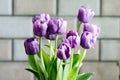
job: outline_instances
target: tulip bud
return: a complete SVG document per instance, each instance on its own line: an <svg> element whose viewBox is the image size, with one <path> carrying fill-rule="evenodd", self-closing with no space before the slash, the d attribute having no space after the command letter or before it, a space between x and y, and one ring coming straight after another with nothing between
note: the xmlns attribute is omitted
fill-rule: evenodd
<svg viewBox="0 0 120 80"><path fill-rule="evenodd" d="M77 32L70 30L72 31L70 31L66 34L66 38L68 41L66 42L70 42L69 43L71 47L71 48L75 48L79 46L80 42L80 38Z"/></svg>
<svg viewBox="0 0 120 80"><path fill-rule="evenodd" d="M96 37L93 37L93 34L90 32L87 31L83 32L81 36L81 40L80 44L83 48L88 49L89 49L94 45L96 41Z"/></svg>
<svg viewBox="0 0 120 80"><path fill-rule="evenodd" d="M98 27L96 26L98 25L89 24L87 23L82 26L84 27L83 31L87 31L92 33L94 37L98 37L100 32L100 28Z"/></svg>
<svg viewBox="0 0 120 80"><path fill-rule="evenodd" d="M50 19L50 18L49 14L47 14L41 13L43 14L36 15L32 20L33 23L38 20L41 22L39 23L45 23L43 22L48 23Z"/></svg>
<svg viewBox="0 0 120 80"><path fill-rule="evenodd" d="M49 22L48 24L49 32L53 34L64 34L66 32L67 22L65 21L61 18L52 18Z"/></svg>
<svg viewBox="0 0 120 80"><path fill-rule="evenodd" d="M39 51L39 43L36 38L30 38L26 39L24 43L25 51L27 55L33 55L38 53Z"/></svg>
<svg viewBox="0 0 120 80"><path fill-rule="evenodd" d="M55 34L51 34L47 33L45 37L47 39L51 40L55 40Z"/></svg>
<svg viewBox="0 0 120 80"><path fill-rule="evenodd" d="M42 37L46 35L46 32L48 27L46 23L40 23L40 21L38 20L34 22L34 25L33 30L34 34L40 37Z"/></svg>
<svg viewBox="0 0 120 80"><path fill-rule="evenodd" d="M93 10L89 9L85 8L87 7L81 6L78 12L78 16L77 16L79 21L84 22L82 23L87 23L92 19L95 14Z"/></svg>
<svg viewBox="0 0 120 80"><path fill-rule="evenodd" d="M69 58L71 53L71 49L69 45L67 43L63 42L58 46L57 53L57 57L60 59L65 60Z"/></svg>

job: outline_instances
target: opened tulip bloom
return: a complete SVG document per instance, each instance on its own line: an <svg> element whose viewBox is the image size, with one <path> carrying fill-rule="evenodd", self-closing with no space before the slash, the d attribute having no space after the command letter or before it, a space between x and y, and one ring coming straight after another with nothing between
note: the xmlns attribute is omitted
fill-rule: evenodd
<svg viewBox="0 0 120 80"><path fill-rule="evenodd" d="M66 32L67 22L65 21L61 18L53 18L49 21L48 26L49 32L53 34L64 34Z"/></svg>
<svg viewBox="0 0 120 80"><path fill-rule="evenodd" d="M70 31L66 34L66 38L68 41L71 47L71 48L75 48L79 46L80 42L80 38L77 32L76 32L72 30Z"/></svg>
<svg viewBox="0 0 120 80"><path fill-rule="evenodd" d="M91 9L86 8L85 6L81 6L78 12L78 16L77 16L79 21L81 21L83 23L87 23L92 19L95 14L93 10Z"/></svg>
<svg viewBox="0 0 120 80"><path fill-rule="evenodd" d="M94 25L92 24L87 23L83 25L83 31L87 31L92 33L94 37L98 37L100 32L100 28L98 27L96 26L98 25Z"/></svg>
<svg viewBox="0 0 120 80"><path fill-rule="evenodd" d="M50 18L49 14L47 14L41 13L43 14L36 15L32 20L33 23L38 20L41 22L39 23L48 23L50 19Z"/></svg>
<svg viewBox="0 0 120 80"><path fill-rule="evenodd" d="M69 58L71 53L71 48L67 43L63 42L58 46L57 53L57 57L62 60L65 60Z"/></svg>
<svg viewBox="0 0 120 80"><path fill-rule="evenodd" d="M36 38L29 38L25 40L24 45L26 53L26 54L31 55L37 54L39 51L39 43Z"/></svg>

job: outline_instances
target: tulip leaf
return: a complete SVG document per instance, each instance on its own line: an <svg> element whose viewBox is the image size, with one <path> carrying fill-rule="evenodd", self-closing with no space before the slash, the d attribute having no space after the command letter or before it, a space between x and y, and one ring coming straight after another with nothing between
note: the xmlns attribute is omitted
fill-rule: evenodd
<svg viewBox="0 0 120 80"><path fill-rule="evenodd" d="M38 71L28 68L24 69L32 73L39 79L39 75Z"/></svg>
<svg viewBox="0 0 120 80"><path fill-rule="evenodd" d="M79 70L79 67L76 67L72 68L69 72L67 76L67 80L76 80Z"/></svg>
<svg viewBox="0 0 120 80"><path fill-rule="evenodd" d="M83 74L79 74L77 77L77 80L90 80L93 74L94 73L81 73Z"/></svg>
<svg viewBox="0 0 120 80"><path fill-rule="evenodd" d="M42 49L42 54L44 62L46 69L49 67L50 62L50 58L48 54L43 50L45 49Z"/></svg>
<svg viewBox="0 0 120 80"><path fill-rule="evenodd" d="M73 54L73 62L72 67L75 68L73 67L78 67L79 65L80 59L80 55L78 54Z"/></svg>
<svg viewBox="0 0 120 80"><path fill-rule="evenodd" d="M46 46L48 48L50 48L50 45L48 44L43 45Z"/></svg>
<svg viewBox="0 0 120 80"><path fill-rule="evenodd" d="M41 75L41 78L45 79L44 78L43 71L40 66L39 63L36 58L36 55L28 55L28 57L29 63L31 67L34 72L37 71L38 71L39 75Z"/></svg>
<svg viewBox="0 0 120 80"><path fill-rule="evenodd" d="M57 73L56 75L57 71L57 58L54 59L53 57L52 60L50 62L49 66L47 70L48 74L48 80L56 80L56 77Z"/></svg>
<svg viewBox="0 0 120 80"><path fill-rule="evenodd" d="M38 62L36 60L36 56L34 55L28 55L28 57L29 63L32 68L33 69L37 71L38 70L37 67ZM36 65L36 63L37 63L37 64Z"/></svg>

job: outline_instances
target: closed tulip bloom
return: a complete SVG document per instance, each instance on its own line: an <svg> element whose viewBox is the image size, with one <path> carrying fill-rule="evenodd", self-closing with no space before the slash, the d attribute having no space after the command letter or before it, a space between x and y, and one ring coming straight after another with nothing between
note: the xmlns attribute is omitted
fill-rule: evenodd
<svg viewBox="0 0 120 80"><path fill-rule="evenodd" d="M47 33L45 37L47 39L51 40L55 40L55 34L51 34Z"/></svg>
<svg viewBox="0 0 120 80"><path fill-rule="evenodd" d="M57 57L62 60L65 60L69 58L71 53L71 48L67 43L63 42L58 46L57 53Z"/></svg>
<svg viewBox="0 0 120 80"><path fill-rule="evenodd" d="M39 23L45 23L43 22L48 23L50 19L50 18L49 14L41 13L43 14L36 15L32 20L33 23L38 20L41 22Z"/></svg>
<svg viewBox="0 0 120 80"><path fill-rule="evenodd" d="M92 24L87 23L83 25L84 29L83 27L83 31L87 31L92 33L94 37L98 37L100 32L100 28L98 27L96 26L98 25L94 25Z"/></svg>
<svg viewBox="0 0 120 80"><path fill-rule="evenodd" d="M76 32L72 30L70 31L66 34L66 38L68 41L66 42L70 42L69 43L71 47L71 48L75 48L79 46L80 42L80 38L77 32Z"/></svg>
<svg viewBox="0 0 120 80"><path fill-rule="evenodd" d="M61 18L53 18L49 21L48 26L48 27L50 31L50 33L55 34L64 34L66 32L67 22L65 21Z"/></svg>
<svg viewBox="0 0 120 80"><path fill-rule="evenodd" d="M27 55L33 55L38 53L39 51L39 43L36 38L30 38L26 39L24 43L25 51Z"/></svg>
<svg viewBox="0 0 120 80"><path fill-rule="evenodd" d="M89 49L95 44L96 40L96 38L92 36L94 35L90 32L86 31L84 32L83 32L81 36L81 40L80 44L83 48L88 49Z"/></svg>
<svg viewBox="0 0 120 80"><path fill-rule="evenodd" d="M79 21L84 22L82 23L87 23L92 19L95 14L93 10L91 9L86 8L85 6L81 6L78 12L78 16L77 16Z"/></svg>
<svg viewBox="0 0 120 80"><path fill-rule="evenodd" d="M43 37L47 34L46 33L48 27L46 23L40 23L40 21L38 20L36 21L35 21L33 29L33 31L36 36Z"/></svg>

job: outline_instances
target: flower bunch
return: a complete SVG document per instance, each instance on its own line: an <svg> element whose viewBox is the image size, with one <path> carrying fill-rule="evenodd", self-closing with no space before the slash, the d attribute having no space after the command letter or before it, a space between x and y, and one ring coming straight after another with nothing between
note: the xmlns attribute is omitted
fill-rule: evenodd
<svg viewBox="0 0 120 80"><path fill-rule="evenodd" d="M77 31L75 31L71 30L66 33L67 23L64 19L60 18L52 18L48 15L50 14L43 14L45 13L36 16L32 19L33 25L33 30L35 37L29 38L25 40L24 45L26 53L28 56L28 60L31 67L32 68L27 68L25 69L33 73L38 79L39 80L86 80L90 79L90 78L93 73L85 73L79 74L79 70L82 64L82 62L86 53L86 50L92 48L95 43L98 36L100 32L100 28L95 25L87 23L93 18L93 17L95 13L90 9L87 8L83 6L79 8L78 15L77 17L79 21L79 23L77 27ZM64 34L65 36L63 40L59 45L58 43L59 35L63 35ZM42 41L43 37L47 39L48 41L49 42L45 44L47 45L42 45ZM80 32L80 28L82 25L80 24L83 24L83 31L81 35L79 34ZM45 46L49 49L49 53L48 54L44 48L43 50L43 46ZM80 45L82 48L82 50L79 49ZM53 47L53 43L54 41L54 45Z"/></svg>

